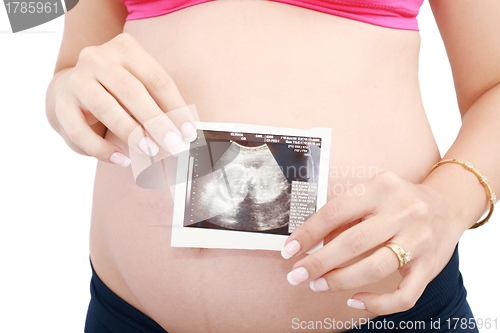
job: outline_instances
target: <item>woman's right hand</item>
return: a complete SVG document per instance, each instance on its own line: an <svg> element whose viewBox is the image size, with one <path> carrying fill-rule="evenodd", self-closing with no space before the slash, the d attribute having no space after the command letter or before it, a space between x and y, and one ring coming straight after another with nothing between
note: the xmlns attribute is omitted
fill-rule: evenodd
<svg viewBox="0 0 500 333"><path fill-rule="evenodd" d="M88 154L102 160L127 167L131 162L120 147L103 138L108 129L125 143L136 144L145 153L153 157L160 149L151 138L164 149L174 154L184 149L186 143L196 138L195 121L187 108L179 112L168 114L168 112L186 106L186 104L172 79L157 61L146 52L135 38L123 33L101 46L86 47L80 54L77 65L63 74L56 95L55 114L66 139L70 145L74 144ZM148 135L135 142L129 142L128 138L132 131L142 125L146 130Z"/></svg>

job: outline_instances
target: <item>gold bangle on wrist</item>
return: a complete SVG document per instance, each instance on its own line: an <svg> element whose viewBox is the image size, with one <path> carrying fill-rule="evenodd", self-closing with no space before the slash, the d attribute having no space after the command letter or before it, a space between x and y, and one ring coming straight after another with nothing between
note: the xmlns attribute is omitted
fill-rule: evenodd
<svg viewBox="0 0 500 333"><path fill-rule="evenodd" d="M485 224L489 220L492 215L496 201L496 197L490 186L487 178L474 167L471 163L462 161L457 159L446 159L448 160L443 160L435 164L430 170L429 174L438 167L443 164L449 163L453 163L458 164L470 171L477 177L481 184L485 187L490 205L490 209L488 213L485 218L471 226L469 229L474 229Z"/></svg>

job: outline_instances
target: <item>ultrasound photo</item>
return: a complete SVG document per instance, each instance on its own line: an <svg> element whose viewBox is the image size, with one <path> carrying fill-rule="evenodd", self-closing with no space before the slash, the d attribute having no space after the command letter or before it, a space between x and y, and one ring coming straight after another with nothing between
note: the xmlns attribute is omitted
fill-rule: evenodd
<svg viewBox="0 0 500 333"><path fill-rule="evenodd" d="M289 184L272 154L267 144L254 147L243 146L233 141L214 166L214 171L192 184L189 210L195 218L196 223L190 223L193 219L186 220L187 226L204 227L219 227L237 230L256 231L264 231L282 228L288 225L290 204L291 184ZM195 159L195 163L204 163L198 159Z"/></svg>
<svg viewBox="0 0 500 333"><path fill-rule="evenodd" d="M326 191L319 181L325 178L330 153L325 151L325 140L329 140L329 132L322 129L316 129L318 135L313 137L309 131L272 128L276 131L264 131L266 127L236 124L229 130L215 130L211 128L198 128L198 138L192 142L184 165L179 164L178 175L186 178L186 182L177 182L183 191L175 192L183 195L182 199L176 198L176 206L183 204L182 214L177 206L177 221L182 217L181 228L187 237L187 230L194 230L189 235L195 235L202 239L201 243L216 244L208 247L235 248L235 239L256 239L256 249L264 246L258 242L275 235L282 237L276 244L282 241L313 214L326 200ZM174 242L175 231L172 236L172 246L187 246L182 244L195 244L195 240ZM224 238L233 237L232 246L224 246ZM243 244L240 248L254 248ZM254 130L258 128L263 131L248 131L249 128ZM295 131L307 135L295 135ZM271 245L271 250L279 245ZM258 235L265 238L257 239ZM208 232L200 235L201 231ZM225 233L215 234L221 231Z"/></svg>
<svg viewBox="0 0 500 333"><path fill-rule="evenodd" d="M189 171L190 177L184 225L188 227L207 228L225 228L235 230L257 232L269 232L281 234L289 234L289 227L292 191L292 182L296 181L316 183L318 168L321 146L321 138L301 138L268 134L203 131L199 137L200 142L193 142L190 157Z"/></svg>

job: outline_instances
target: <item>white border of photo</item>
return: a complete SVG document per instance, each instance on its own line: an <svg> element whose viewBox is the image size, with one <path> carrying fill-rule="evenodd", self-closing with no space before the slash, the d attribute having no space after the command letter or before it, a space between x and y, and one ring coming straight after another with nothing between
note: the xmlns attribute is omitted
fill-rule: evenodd
<svg viewBox="0 0 500 333"><path fill-rule="evenodd" d="M184 218L187 186L186 185L189 160L189 154L183 154L178 158L176 187L175 192L171 242L172 247L216 248L233 249L268 250L281 251L288 236L268 233L213 229L208 229L184 227ZM321 150L319 168L317 204L316 210L322 207L327 201L328 169L330 160L331 128L312 128L308 130L244 124L197 122L197 130L206 130L245 133L267 133L275 135L310 137L321 138ZM323 246L322 242L307 253L313 252Z"/></svg>

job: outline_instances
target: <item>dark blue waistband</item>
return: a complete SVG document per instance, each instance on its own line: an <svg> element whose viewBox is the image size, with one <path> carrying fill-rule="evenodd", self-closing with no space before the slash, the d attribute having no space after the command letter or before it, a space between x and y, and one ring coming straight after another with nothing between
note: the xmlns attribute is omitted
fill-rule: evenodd
<svg viewBox="0 0 500 333"><path fill-rule="evenodd" d="M91 298L88 309L85 327L85 333L168 333L161 326L118 296L103 283L96 273L92 266L92 277L90 286Z"/></svg>

